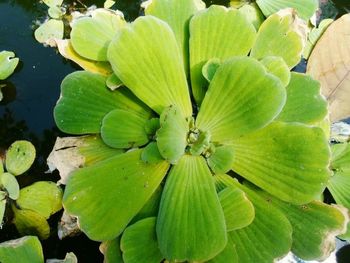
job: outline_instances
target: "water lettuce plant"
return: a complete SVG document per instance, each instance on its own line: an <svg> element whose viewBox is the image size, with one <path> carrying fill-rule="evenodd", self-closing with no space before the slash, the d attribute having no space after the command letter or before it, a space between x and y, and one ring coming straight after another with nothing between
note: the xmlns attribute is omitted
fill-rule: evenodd
<svg viewBox="0 0 350 263"><path fill-rule="evenodd" d="M36 155L34 146L29 141L15 141L8 149L4 157L4 163L0 157L0 223L1 225L5 214L5 208L8 206L12 210L14 217L13 222L21 235L32 234L38 235L42 239L48 238L50 233L50 227L47 220L50 216L63 208L61 203L62 195L62 191L54 182L46 182L40 181L20 189L17 179L15 177L24 173L30 168L34 161Z"/></svg>
<svg viewBox="0 0 350 263"><path fill-rule="evenodd" d="M285 11L272 15L263 22L258 31L242 12L236 9L213 5L208 8L199 0L155 0L145 3L145 16L127 24L120 13L109 10L100 10L96 15L79 18L72 25L70 45L79 56L111 67L114 73L108 76L85 71L73 72L62 81L61 96L54 111L57 126L67 134L95 136L106 148L120 150L104 156L97 145L95 155L102 158L70 173L62 202L67 212L77 217L81 229L93 240L103 241L102 249L111 262L160 262L164 259L171 261L228 262L272 262L291 251L303 259L325 259L334 248L334 237L345 232L348 218L346 208L324 204L319 199L330 177L330 151L326 131L327 102L320 94L319 83L306 75L289 71L299 62L305 43L304 33L293 12ZM111 89L106 86L111 83L122 83Z"/></svg>
<svg viewBox="0 0 350 263"><path fill-rule="evenodd" d="M10 76L14 71L18 64L19 60L20 59L16 58L14 53L10 51L1 51L0 54L0 81L3 80L4 80ZM2 84L0 84L0 101L2 100L3 96L2 91L1 93Z"/></svg>

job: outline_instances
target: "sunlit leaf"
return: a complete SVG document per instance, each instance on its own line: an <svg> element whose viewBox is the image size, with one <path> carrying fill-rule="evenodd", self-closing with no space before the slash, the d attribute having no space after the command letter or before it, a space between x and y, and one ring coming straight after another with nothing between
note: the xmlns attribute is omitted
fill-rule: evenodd
<svg viewBox="0 0 350 263"><path fill-rule="evenodd" d="M147 119L141 117L135 113L129 111L117 109L110 112L103 118L101 129L101 136L104 142L109 146L115 148L129 148L141 146L147 143L149 139L146 133L145 128L146 123Z"/></svg>
<svg viewBox="0 0 350 263"><path fill-rule="evenodd" d="M171 105L176 105L183 116L188 117L192 116L192 109L187 82L180 51L173 32L169 26L163 21L152 16L140 17L131 24L121 30L113 40L110 45L108 51L108 58L115 73L124 84L139 98L155 111L160 115L165 108Z"/></svg>
<svg viewBox="0 0 350 263"><path fill-rule="evenodd" d="M215 152L207 159L208 164L211 169L215 174L224 173L228 172L232 168L232 164L234 159L234 149L233 147L228 145L223 145L225 146L220 146L215 148Z"/></svg>
<svg viewBox="0 0 350 263"><path fill-rule="evenodd" d="M328 167L330 156L328 142L323 132L320 128L307 126L302 124L275 122L267 127L256 132L247 135L232 143L235 149L234 156L233 170L251 182L277 197L285 201L298 204L306 203L317 198L324 190L330 174Z"/></svg>
<svg viewBox="0 0 350 263"><path fill-rule="evenodd" d="M216 71L221 64L221 61L218 59L209 59L204 65L202 69L202 74L207 81L210 82L213 78Z"/></svg>
<svg viewBox="0 0 350 263"><path fill-rule="evenodd" d="M64 35L64 24L62 20L50 19L42 24L40 27L35 30L34 35L36 40L40 43L51 45L54 45L54 40L57 39L62 39Z"/></svg>
<svg viewBox="0 0 350 263"><path fill-rule="evenodd" d="M101 252L104 256L104 260L103 263L123 263L122 252L120 248L120 239L119 237L112 240L102 242L99 248Z"/></svg>
<svg viewBox="0 0 350 263"><path fill-rule="evenodd" d="M193 95L198 104L202 103L207 87L207 81L202 75L202 68L206 62L210 59L216 58L222 60L235 56L247 55L254 43L256 32L253 25L249 22L243 14L237 10L227 8L220 6L213 5L208 8L198 13L190 20L190 64L191 80Z"/></svg>
<svg viewBox="0 0 350 263"><path fill-rule="evenodd" d="M104 8L108 8L107 9L112 7L115 3L117 1L111 0L106 0L104 3Z"/></svg>
<svg viewBox="0 0 350 263"><path fill-rule="evenodd" d="M6 158L5 162L6 170L10 173L16 176L22 174L28 170L31 166L33 163L35 159L36 153L35 147L28 141L17 141L13 143L12 143L6 153Z"/></svg>
<svg viewBox="0 0 350 263"><path fill-rule="evenodd" d="M150 142L143 150L141 156L141 158L144 162L149 163L156 163L162 160L163 160L163 158L159 151L158 147L156 142Z"/></svg>
<svg viewBox="0 0 350 263"><path fill-rule="evenodd" d="M126 228L122 236L121 241L121 249L123 253L123 258L125 263L137 263L141 262L146 263L159 263L164 258L159 249L156 234L156 217L151 217L139 221L132 225Z"/></svg>
<svg viewBox="0 0 350 263"><path fill-rule="evenodd" d="M43 0L43 1L48 7L57 6L61 6L63 2L63 0Z"/></svg>
<svg viewBox="0 0 350 263"><path fill-rule="evenodd" d="M227 244L224 250L217 255L217 256L207 262L210 263L235 263L240 262L236 251L236 246L233 241L229 234L228 235L227 240L228 238Z"/></svg>
<svg viewBox="0 0 350 263"><path fill-rule="evenodd" d="M54 6L52 6L48 9L48 13L50 17L54 19L58 19L64 15L64 9L60 8L62 7Z"/></svg>
<svg viewBox="0 0 350 263"><path fill-rule="evenodd" d="M350 39L348 36L348 29L350 26L350 14L348 14L343 16L331 24L317 43L309 59L307 71L310 75L321 83L322 93L327 99L329 104L330 120L334 122L344 119L350 116L350 102L349 98L350 76L350 51L348 48L350 45Z"/></svg>
<svg viewBox="0 0 350 263"><path fill-rule="evenodd" d="M184 155L172 169L169 174L163 191L157 223L157 233L160 250L167 260L187 261L204 261L212 258L224 249L227 241L224 215L216 192L212 176L203 157L199 156Z"/></svg>
<svg viewBox="0 0 350 263"><path fill-rule="evenodd" d="M0 191L0 225L2 228L2 223L5 212L6 206L6 193L2 191Z"/></svg>
<svg viewBox="0 0 350 263"><path fill-rule="evenodd" d="M101 61L107 61L107 52L108 46L111 41L118 31L126 25L125 21L122 14L110 10L102 9L97 9L91 12L91 17L81 17L74 20L71 26L72 27L71 36L71 43L75 51L81 56L92 60Z"/></svg>
<svg viewBox="0 0 350 263"><path fill-rule="evenodd" d="M12 174L8 173L2 173L4 174L0 174L0 189L5 189L8 194L9 197L13 200L17 200L19 196L19 187L18 183L16 179ZM1 196L0 197L0 201L2 201ZM2 218L1 215L0 218Z"/></svg>
<svg viewBox="0 0 350 263"><path fill-rule="evenodd" d="M260 61L265 67L268 72L274 75L280 79L284 87L286 87L290 81L291 75L290 71L287 65L281 57L280 57L269 56L265 57Z"/></svg>
<svg viewBox="0 0 350 263"><path fill-rule="evenodd" d="M122 86L123 86L123 84L119 78L118 78L114 73L109 76L108 77L106 81L106 86L112 90L114 90Z"/></svg>
<svg viewBox="0 0 350 263"><path fill-rule="evenodd" d="M263 127L272 121L280 112L286 100L286 93L279 79L266 71L264 66L254 59L245 57L238 57L227 61L219 67L211 82L197 117L196 125L202 131L209 131L212 137L212 141L221 143L238 138L243 135Z"/></svg>
<svg viewBox="0 0 350 263"><path fill-rule="evenodd" d="M0 54L0 80L3 80L9 77L14 71L18 64L19 60L18 58L15 58L15 54L13 52L7 51L1 51ZM1 90L0 92L1 94Z"/></svg>
<svg viewBox="0 0 350 263"><path fill-rule="evenodd" d="M254 26L257 31L263 22L264 22L265 18L264 16L255 2L251 2L251 3L243 5L240 9L239 7L239 11L245 15L249 22L251 22Z"/></svg>
<svg viewBox="0 0 350 263"><path fill-rule="evenodd" d="M2 263L26 263L30 262L35 263L43 263L44 261L43 253L42 248L40 242L37 237L33 236L26 236L21 238L0 243L0 257Z"/></svg>
<svg viewBox="0 0 350 263"><path fill-rule="evenodd" d="M141 150L135 150L111 158L96 165L78 170L73 173L68 182L65 190L63 202L66 209L69 213L78 217L80 227L92 240L111 240L120 234L131 220L140 210L157 188L165 175L169 165L166 161L155 164L145 164L140 158Z"/></svg>

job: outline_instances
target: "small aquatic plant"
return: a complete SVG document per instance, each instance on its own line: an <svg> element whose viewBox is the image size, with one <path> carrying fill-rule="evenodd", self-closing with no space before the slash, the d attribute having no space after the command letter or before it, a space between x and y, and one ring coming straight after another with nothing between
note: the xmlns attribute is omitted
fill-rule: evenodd
<svg viewBox="0 0 350 263"><path fill-rule="evenodd" d="M200 0L155 0L145 3L145 16L127 24L119 12L97 9L93 15L79 18L72 25L71 38L65 46L90 63L86 70L110 68L114 74L98 74L87 71L78 71L67 76L62 82L61 95L54 112L57 125L64 132L77 135L91 134L106 146L89 151L89 159L93 155L98 160L72 172L68 180L63 199L64 206L68 213L78 217L80 228L93 240L104 241L102 248L106 255L113 254L116 262L160 262L164 259L171 261L250 262L271 262L291 251L303 259L324 259L334 247L334 236L345 232L348 219L346 209L325 204L319 200L329 178L330 149L325 131L327 111L327 103L320 93L319 83L304 74L289 72L300 60L305 42L303 27L292 12L285 11L271 15L257 30L241 11L220 6L206 7ZM113 154L105 148L120 150Z"/></svg>
<svg viewBox="0 0 350 263"><path fill-rule="evenodd" d="M14 53L9 51L1 51L0 54L0 81L3 80L4 80L10 76L14 71L18 64L19 60L20 59L16 58ZM3 86L0 82L0 101L2 100L3 96L1 90L1 89Z"/></svg>

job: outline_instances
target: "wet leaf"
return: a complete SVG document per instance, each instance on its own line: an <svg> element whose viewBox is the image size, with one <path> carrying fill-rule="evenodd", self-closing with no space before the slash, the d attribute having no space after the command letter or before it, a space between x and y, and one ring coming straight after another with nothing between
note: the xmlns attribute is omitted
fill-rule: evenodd
<svg viewBox="0 0 350 263"><path fill-rule="evenodd" d="M15 54L13 52L7 51L1 51L0 54L0 80L3 80L9 77L14 71L18 64L19 60L18 58L15 58ZM1 90L0 93L1 95Z"/></svg>
<svg viewBox="0 0 350 263"><path fill-rule="evenodd" d="M7 191L9 197L13 200L17 200L19 196L19 187L18 183L16 179L12 174L8 173L2 173L4 174L0 174L0 189L3 189ZM2 200L0 195L0 201Z"/></svg>
<svg viewBox="0 0 350 263"><path fill-rule="evenodd" d="M348 98L350 83L350 52L348 48L350 44L350 40L348 36L348 29L350 26L350 15L348 14L343 16L331 24L317 43L309 59L307 71L310 75L321 83L322 94L327 98L329 105L330 118L331 122L335 122L350 116L350 101Z"/></svg>
<svg viewBox="0 0 350 263"><path fill-rule="evenodd" d="M46 44L52 46L56 45L55 44L55 39L63 39L64 33L64 26L63 21L54 19L50 19L42 24L40 27L35 30L34 35L36 40L40 43Z"/></svg>
<svg viewBox="0 0 350 263"><path fill-rule="evenodd" d="M35 160L36 152L35 148L30 142L26 141L17 141L13 143L12 143L6 153L6 158L5 162L6 170L10 173L16 176L22 174L28 170L31 166Z"/></svg>

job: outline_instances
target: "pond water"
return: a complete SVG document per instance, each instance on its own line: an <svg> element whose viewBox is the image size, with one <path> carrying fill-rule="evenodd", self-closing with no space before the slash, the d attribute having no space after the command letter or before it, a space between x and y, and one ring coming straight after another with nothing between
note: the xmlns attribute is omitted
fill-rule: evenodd
<svg viewBox="0 0 350 263"><path fill-rule="evenodd" d="M19 178L21 187L28 185L39 180L48 180L57 181L58 177L57 173L47 174L46 159L53 146L57 136L65 136L55 126L52 112L60 93L60 83L66 75L78 69L75 65L62 58L54 49L44 47L34 39L33 33L38 21L43 21L47 13L47 7L38 1L28 0L0 0L0 50L6 50L13 51L20 60L20 64L13 75L5 81L0 82L6 85L2 90L4 94L4 100L0 102L0 153L10 145L13 141L23 139L30 140L36 147L38 157L30 171ZM90 241L83 235L74 238L70 238L58 242L57 234L53 232L50 238L43 242L45 258L64 258L66 252L72 251L76 254L81 262L102 262L102 256L98 251L98 243ZM123 11L127 20L132 20L140 14L140 0L118 0L116 6L119 10ZM322 15L336 17L350 11L350 1L334 1L335 5L328 3ZM14 227L8 224L0 233L0 242L19 237ZM102 7L103 1L80 1L88 6L94 3ZM50 220L54 231L60 214ZM227 0L205 1L209 4L217 3L226 4Z"/></svg>

